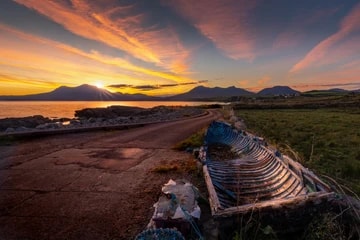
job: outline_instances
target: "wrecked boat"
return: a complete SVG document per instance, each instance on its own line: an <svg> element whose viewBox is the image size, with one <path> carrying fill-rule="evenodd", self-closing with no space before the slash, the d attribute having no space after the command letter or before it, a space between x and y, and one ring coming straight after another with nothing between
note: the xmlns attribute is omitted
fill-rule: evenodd
<svg viewBox="0 0 360 240"><path fill-rule="evenodd" d="M214 217L224 217L256 210L260 210L264 208L274 208L285 207L291 205L302 205L310 201L314 202L328 197L334 195L329 186L322 181L313 173L291 158L268 146L265 140L242 130L238 130L234 128L229 124L223 122L215 121L210 124L207 130L204 146L200 149L199 158L204 163L203 170L209 194L209 198L212 214Z"/></svg>

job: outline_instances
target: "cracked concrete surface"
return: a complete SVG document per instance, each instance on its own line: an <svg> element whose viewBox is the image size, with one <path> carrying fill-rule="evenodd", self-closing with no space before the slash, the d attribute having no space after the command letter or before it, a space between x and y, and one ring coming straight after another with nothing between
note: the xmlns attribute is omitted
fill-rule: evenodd
<svg viewBox="0 0 360 240"><path fill-rule="evenodd" d="M171 150L173 145L205 126L211 121L220 117L219 113L211 110L208 115L180 121L148 125L143 127L126 130L106 131L51 136L15 142L6 146L0 146L0 239L30 239L131 239L144 228L151 216L153 203L156 202L161 186L171 177L182 177L157 174L151 171L156 165L180 161L189 158L188 154Z"/></svg>

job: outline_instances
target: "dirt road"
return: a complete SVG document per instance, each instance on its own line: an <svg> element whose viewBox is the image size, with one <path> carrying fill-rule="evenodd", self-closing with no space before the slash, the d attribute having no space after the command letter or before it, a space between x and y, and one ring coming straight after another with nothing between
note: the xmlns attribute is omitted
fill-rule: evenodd
<svg viewBox="0 0 360 240"><path fill-rule="evenodd" d="M166 183L170 177L175 178L184 176L155 173L150 170L157 166L190 158L189 154L172 150L172 146L221 116L217 111L210 111L209 115L180 121L150 125L138 128L51 136L18 142L5 146L0 146L0 239L30 239L43 240L54 239L131 239L145 227L151 216L153 210L152 205L156 202L162 184Z"/></svg>

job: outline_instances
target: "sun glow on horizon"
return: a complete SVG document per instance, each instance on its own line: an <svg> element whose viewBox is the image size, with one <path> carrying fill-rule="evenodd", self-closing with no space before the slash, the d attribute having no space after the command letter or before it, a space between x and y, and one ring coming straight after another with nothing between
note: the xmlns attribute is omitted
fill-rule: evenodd
<svg viewBox="0 0 360 240"><path fill-rule="evenodd" d="M94 84L97 88L102 89L106 88L105 87L103 82L99 81L98 81Z"/></svg>

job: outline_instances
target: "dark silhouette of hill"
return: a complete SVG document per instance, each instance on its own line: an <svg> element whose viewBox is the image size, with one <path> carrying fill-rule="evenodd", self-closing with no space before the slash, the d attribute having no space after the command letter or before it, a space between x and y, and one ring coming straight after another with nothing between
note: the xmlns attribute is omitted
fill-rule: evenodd
<svg viewBox="0 0 360 240"><path fill-rule="evenodd" d="M231 87L224 88L218 87L211 88L203 86L196 87L185 93L180 94L168 97L155 97L142 94L126 94L118 92L116 94L105 89L101 89L91 85L85 84L75 87L70 87L62 86L50 92L46 93L17 96L0 96L0 100L38 101L186 101L209 100L219 100L234 97L255 95L256 94L241 88ZM271 88L266 88L257 93L258 96L294 95L300 94L300 92L293 89L287 86L275 86ZM360 92L360 89L351 91L342 89L334 88L335 89L323 90L315 90L302 93L304 95L308 94L312 95L323 94L339 94L352 92L356 93Z"/></svg>
<svg viewBox="0 0 360 240"><path fill-rule="evenodd" d="M287 86L276 86L269 88L265 88L257 93L259 95L293 95L300 94L300 92L293 89Z"/></svg>
<svg viewBox="0 0 360 240"><path fill-rule="evenodd" d="M149 96L142 94L133 94L113 93L107 90L99 88L86 84L75 87L70 87L62 86L50 92L46 93L28 95L20 96L0 96L0 100L36 100L59 101L122 101L131 100L135 101L148 100L155 100L158 98Z"/></svg>
<svg viewBox="0 0 360 240"><path fill-rule="evenodd" d="M350 91L344 89L338 88L333 88L326 91L330 92L341 93L346 93Z"/></svg>
<svg viewBox="0 0 360 240"><path fill-rule="evenodd" d="M333 89L323 90L313 90L309 92L317 92L332 93L351 93L351 92L355 93L359 93L360 91L360 89L350 90L343 89L339 88L331 88Z"/></svg>
<svg viewBox="0 0 360 240"><path fill-rule="evenodd" d="M360 91L360 89L354 90L347 90L339 88L331 88L333 89L319 90L312 90L301 93L304 95L330 95L328 96L335 95L342 95L352 93L359 93Z"/></svg>
<svg viewBox="0 0 360 240"><path fill-rule="evenodd" d="M202 86L198 86L189 91L185 93L176 95L168 98L170 100L192 100L207 99L211 99L227 97L238 96L252 95L253 93L243 89L234 87L234 86L226 88L217 87L211 88Z"/></svg>

